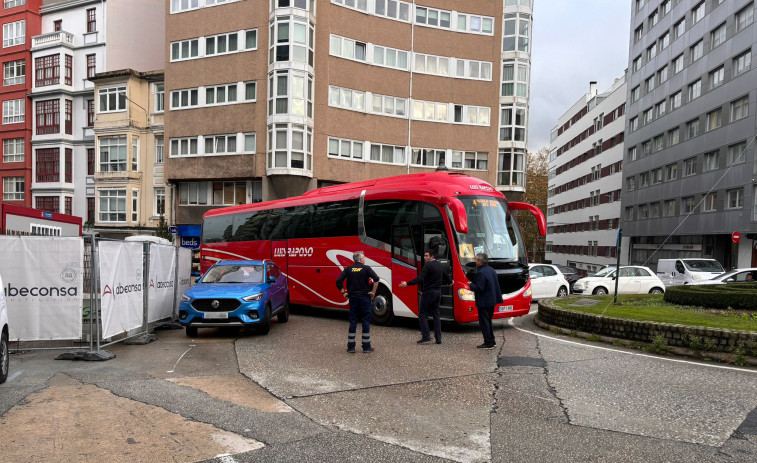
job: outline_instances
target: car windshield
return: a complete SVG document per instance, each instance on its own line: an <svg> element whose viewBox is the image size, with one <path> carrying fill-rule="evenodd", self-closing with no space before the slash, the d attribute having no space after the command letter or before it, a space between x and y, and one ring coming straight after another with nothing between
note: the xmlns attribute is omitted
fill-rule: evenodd
<svg viewBox="0 0 757 463"><path fill-rule="evenodd" d="M495 197L483 196L457 196L465 207L468 224L468 234L457 233L460 262L464 266L469 263L475 262L475 253L486 253L490 260L498 261L517 262L527 266L525 249L518 225L510 212L504 199Z"/></svg>
<svg viewBox="0 0 757 463"><path fill-rule="evenodd" d="M263 282L263 277L264 273L262 265L249 265L229 264L227 265L216 265L210 268L201 281L203 283L259 283Z"/></svg>
<svg viewBox="0 0 757 463"><path fill-rule="evenodd" d="M725 271L724 270L720 263L715 260L707 259L701 260L687 260L683 261L687 268L692 271L701 272L717 272L721 273Z"/></svg>
<svg viewBox="0 0 757 463"><path fill-rule="evenodd" d="M736 269L735 271L731 271L720 274L710 279L711 280L723 280L739 272Z"/></svg>
<svg viewBox="0 0 757 463"><path fill-rule="evenodd" d="M592 276L596 277L604 277L610 274L615 272L615 268L613 267L607 267L597 272Z"/></svg>

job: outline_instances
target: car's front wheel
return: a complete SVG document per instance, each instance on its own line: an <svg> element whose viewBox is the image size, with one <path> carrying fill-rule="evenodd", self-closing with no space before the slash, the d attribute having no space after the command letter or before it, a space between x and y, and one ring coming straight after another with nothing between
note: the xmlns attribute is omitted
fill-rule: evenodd
<svg viewBox="0 0 757 463"><path fill-rule="evenodd" d="M558 291L557 293L557 297L564 297L568 295L568 291L566 287L562 286L561 286Z"/></svg>
<svg viewBox="0 0 757 463"><path fill-rule="evenodd" d="M664 292L661 288L657 287L653 287L649 292L649 294L663 294Z"/></svg>
<svg viewBox="0 0 757 463"><path fill-rule="evenodd" d="M186 336L189 337L196 337L198 333L198 328L195 326L187 326L186 329Z"/></svg>
<svg viewBox="0 0 757 463"><path fill-rule="evenodd" d="M594 295L607 295L608 293L607 289L603 287L597 287L593 292Z"/></svg>
<svg viewBox="0 0 757 463"><path fill-rule="evenodd" d="M262 335L266 335L270 332L271 318L271 309L270 305L266 305L264 314L257 327L257 332Z"/></svg>
<svg viewBox="0 0 757 463"><path fill-rule="evenodd" d="M8 334L4 332L0 338L0 383L4 383L7 378L9 370L9 353L8 338Z"/></svg>
<svg viewBox="0 0 757 463"><path fill-rule="evenodd" d="M284 323L288 322L289 318L290 306L289 297L287 296L283 307L277 314L277 319L279 323Z"/></svg>

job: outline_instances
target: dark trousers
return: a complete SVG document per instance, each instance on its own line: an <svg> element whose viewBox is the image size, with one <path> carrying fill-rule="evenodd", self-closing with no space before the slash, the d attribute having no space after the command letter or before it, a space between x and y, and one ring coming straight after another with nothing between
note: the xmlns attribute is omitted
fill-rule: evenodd
<svg viewBox="0 0 757 463"><path fill-rule="evenodd" d="M372 304L370 296L363 296L361 297L350 297L349 302L350 306L349 317L348 348L354 348L356 344L356 331L358 320L362 325L362 349L371 348L370 331L370 324Z"/></svg>
<svg viewBox="0 0 757 463"><path fill-rule="evenodd" d="M478 316L480 327L484 340L484 344L491 345L495 345L496 343L495 338L493 333L492 320L494 311L494 307L488 307L482 308L478 307Z"/></svg>
<svg viewBox="0 0 757 463"><path fill-rule="evenodd" d="M441 291L437 289L435 290L424 290L421 297L421 302L418 316L419 316L420 329L423 339L430 339L430 331L428 325L428 316L432 316L434 324L434 332L436 341L441 341L441 326L440 313Z"/></svg>

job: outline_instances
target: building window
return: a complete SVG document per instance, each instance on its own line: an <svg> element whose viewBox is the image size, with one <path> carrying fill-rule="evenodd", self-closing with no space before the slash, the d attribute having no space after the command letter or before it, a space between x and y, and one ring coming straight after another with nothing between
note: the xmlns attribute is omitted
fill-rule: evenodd
<svg viewBox="0 0 757 463"><path fill-rule="evenodd" d="M364 156L364 142L330 137L328 140L328 156L336 157L340 157L359 160L363 160Z"/></svg>
<svg viewBox="0 0 757 463"><path fill-rule="evenodd" d="M679 54L676 58L673 59L673 73L676 74L680 73L683 69L683 54Z"/></svg>
<svg viewBox="0 0 757 463"><path fill-rule="evenodd" d="M666 113L667 104L666 100L663 100L658 103L657 103L655 107L656 117L661 117L665 115Z"/></svg>
<svg viewBox="0 0 757 463"><path fill-rule="evenodd" d="M87 222L94 223L95 219L95 198L93 197L88 197L86 198L87 202Z"/></svg>
<svg viewBox="0 0 757 463"><path fill-rule="evenodd" d="M86 63L87 67L86 72L87 79L94 77L96 73L96 54L87 54L86 57Z"/></svg>
<svg viewBox="0 0 757 463"><path fill-rule="evenodd" d="M731 121L735 121L747 117L749 114L749 97L750 96L746 95L732 102L731 103Z"/></svg>
<svg viewBox="0 0 757 463"><path fill-rule="evenodd" d="M413 148L411 155L411 164L418 166L434 167L446 165L446 150L440 149L431 149Z"/></svg>
<svg viewBox="0 0 757 463"><path fill-rule="evenodd" d="M625 208L625 216L627 221L633 221L634 219L634 207L632 206Z"/></svg>
<svg viewBox="0 0 757 463"><path fill-rule="evenodd" d="M644 31L643 24L642 22L634 31L634 43L638 42L642 38Z"/></svg>
<svg viewBox="0 0 757 463"><path fill-rule="evenodd" d="M661 135L655 136L653 140L655 147L655 151L660 151L664 149L664 137L661 133Z"/></svg>
<svg viewBox="0 0 757 463"><path fill-rule="evenodd" d="M72 215L72 197L68 196L67 196L65 197L64 198L64 214L68 215Z"/></svg>
<svg viewBox="0 0 757 463"><path fill-rule="evenodd" d="M67 85L72 85L72 77L73 57L70 55L65 55L65 72L64 83Z"/></svg>
<svg viewBox="0 0 757 463"><path fill-rule="evenodd" d="M660 9L662 16L666 15L670 12L671 8L671 0L664 0L660 5Z"/></svg>
<svg viewBox="0 0 757 463"><path fill-rule="evenodd" d="M35 198L35 208L39 210L55 213L60 213L59 196L39 196Z"/></svg>
<svg viewBox="0 0 757 463"><path fill-rule="evenodd" d="M747 145L746 140L738 143L728 146L728 151L727 158L729 166L737 164L741 164L745 162L745 153Z"/></svg>
<svg viewBox="0 0 757 463"><path fill-rule="evenodd" d="M99 139L99 172L125 172L127 169L127 153L126 136L122 137L107 137Z"/></svg>
<svg viewBox="0 0 757 463"><path fill-rule="evenodd" d="M400 164L405 164L405 147L372 143L370 149L370 161L389 163Z"/></svg>
<svg viewBox="0 0 757 463"><path fill-rule="evenodd" d="M528 97L529 69L528 64L511 60L507 60L503 62L503 72L501 80L501 96L511 96ZM457 60L458 66L463 61Z"/></svg>
<svg viewBox="0 0 757 463"><path fill-rule="evenodd" d="M281 70L269 74L269 99L268 112L269 116L273 115L288 114L296 116L305 116L312 119L313 101L313 87L312 76L308 73L286 70Z"/></svg>
<svg viewBox="0 0 757 463"><path fill-rule="evenodd" d="M705 11L705 4L704 0L701 2L691 10L692 12L692 24L696 24L698 22L704 17Z"/></svg>
<svg viewBox="0 0 757 463"><path fill-rule="evenodd" d="M126 189L99 189L99 222L126 222Z"/></svg>
<svg viewBox="0 0 757 463"><path fill-rule="evenodd" d="M660 38L658 42L661 51L668 47L670 43L670 33L666 31Z"/></svg>
<svg viewBox="0 0 757 463"><path fill-rule="evenodd" d="M688 159L684 160L684 177L695 175L696 175L697 171L696 157L693 157Z"/></svg>
<svg viewBox="0 0 757 463"><path fill-rule="evenodd" d="M693 62L699 59L703 56L703 39L700 39L700 40L690 47L691 62Z"/></svg>
<svg viewBox="0 0 757 463"><path fill-rule="evenodd" d="M529 52L529 44L531 25L531 16L523 13L508 13L504 15L503 51L507 52L512 51ZM489 28L492 27L490 22ZM491 33L491 28L488 32Z"/></svg>
<svg viewBox="0 0 757 463"><path fill-rule="evenodd" d="M631 102L633 102L638 101L638 100L640 97L640 86L635 86L631 91Z"/></svg>
<svg viewBox="0 0 757 463"><path fill-rule="evenodd" d="M751 48L737 56L733 60L733 78L749 70L751 66Z"/></svg>
<svg viewBox="0 0 757 463"><path fill-rule="evenodd" d="M60 80L60 62L59 64L60 55L58 54L51 55L35 58L35 86L40 87L59 84Z"/></svg>
<svg viewBox="0 0 757 463"><path fill-rule="evenodd" d="M644 172L639 174L639 180L640 188L645 188L649 186L650 184L650 173L648 172Z"/></svg>
<svg viewBox="0 0 757 463"><path fill-rule="evenodd" d="M676 214L676 200L665 200L663 206L663 216L668 217L675 216Z"/></svg>
<svg viewBox="0 0 757 463"><path fill-rule="evenodd" d="M685 17L675 23L674 28L675 37L676 39L681 37L685 31Z"/></svg>
<svg viewBox="0 0 757 463"><path fill-rule="evenodd" d="M198 154L198 140L196 136L191 138L174 138L170 139L170 157L183 156L192 156Z"/></svg>
<svg viewBox="0 0 757 463"><path fill-rule="evenodd" d="M60 152L59 148L49 148L45 149L36 149L36 182L40 183L47 182L58 182L60 179Z"/></svg>
<svg viewBox="0 0 757 463"><path fill-rule="evenodd" d="M642 155L645 156L649 156L652 152L652 142L651 140L647 140L643 142L642 143Z"/></svg>
<svg viewBox="0 0 757 463"><path fill-rule="evenodd" d="M177 42L171 42L171 61L175 61L195 58L199 56L199 39L193 39Z"/></svg>
<svg viewBox="0 0 757 463"><path fill-rule="evenodd" d="M636 189L635 178L636 177L629 177L627 178L626 179L626 191L633 191Z"/></svg>
<svg viewBox="0 0 757 463"><path fill-rule="evenodd" d="M659 218L660 216L660 202L650 203L650 218Z"/></svg>
<svg viewBox="0 0 757 463"><path fill-rule="evenodd" d="M3 140L3 162L7 163L12 162L23 162L25 157L25 138L12 138Z"/></svg>
<svg viewBox="0 0 757 463"><path fill-rule="evenodd" d="M682 207L682 212L686 214L692 213L694 212L695 204L695 200L694 196L689 196L681 199Z"/></svg>
<svg viewBox="0 0 757 463"><path fill-rule="evenodd" d="M252 153L252 154L256 153L256 133L244 133L243 136L243 151L246 153Z"/></svg>
<svg viewBox="0 0 757 463"><path fill-rule="evenodd" d="M205 136L204 139L205 147L204 154L208 155L217 154L215 155L232 154L237 154L237 137L235 133L230 135L225 135Z"/></svg>
<svg viewBox="0 0 757 463"><path fill-rule="evenodd" d="M679 91L670 96L670 100L671 104L670 105L672 110L678 109L682 104L682 93L683 92Z"/></svg>
<svg viewBox="0 0 757 463"><path fill-rule="evenodd" d="M743 208L743 191L742 187L737 189L729 190L727 193L727 199L728 209L739 209Z"/></svg>
<svg viewBox="0 0 757 463"><path fill-rule="evenodd" d="M658 72L658 80L660 84L665 83L668 79L668 67L669 66L665 65Z"/></svg>
<svg viewBox="0 0 757 463"><path fill-rule="evenodd" d="M656 57L657 53L657 48L656 43L653 43L652 45L647 48L646 52L647 60L648 62L652 60Z"/></svg>
<svg viewBox="0 0 757 463"><path fill-rule="evenodd" d="M139 190L133 188L132 192L131 211L131 220L134 224L138 223L139 201Z"/></svg>
<svg viewBox="0 0 757 463"><path fill-rule="evenodd" d="M61 31L62 29L62 20L55 20L54 23L54 31L57 32Z"/></svg>
<svg viewBox="0 0 757 463"><path fill-rule="evenodd" d="M704 164L703 171L705 172L715 170L719 168L719 151L709 152L704 154Z"/></svg>
<svg viewBox="0 0 757 463"><path fill-rule="evenodd" d="M666 177L666 181L672 181L677 179L678 177L678 165L677 163L673 163L666 166L665 169Z"/></svg>
<svg viewBox="0 0 757 463"><path fill-rule="evenodd" d="M717 192L711 192L705 196L704 200L703 209L704 212L712 212L717 210Z"/></svg>
<svg viewBox="0 0 757 463"><path fill-rule="evenodd" d="M653 108L649 108L643 111L643 119L644 125L646 125L652 122L653 118Z"/></svg>
<svg viewBox="0 0 757 463"><path fill-rule="evenodd" d="M3 24L3 48L11 47L25 43L25 20L21 20L19 21Z"/></svg>
<svg viewBox="0 0 757 463"><path fill-rule="evenodd" d="M155 144L156 142L155 151L155 164L164 164L164 137L155 137Z"/></svg>
<svg viewBox="0 0 757 463"><path fill-rule="evenodd" d="M73 150L70 148L66 148L64 152L65 159L64 164L65 182L72 183L73 155Z"/></svg>
<svg viewBox="0 0 757 463"><path fill-rule="evenodd" d="M724 66L721 66L709 73L710 89L714 89L724 83Z"/></svg>
<svg viewBox="0 0 757 463"><path fill-rule="evenodd" d="M649 217L649 207L647 204L643 204L638 206L638 217L640 220L643 219L648 219Z"/></svg>
<svg viewBox="0 0 757 463"><path fill-rule="evenodd" d="M155 200L154 205L154 215L160 216L165 214L165 188L154 188L154 196Z"/></svg>
<svg viewBox="0 0 757 463"><path fill-rule="evenodd" d="M722 124L722 108L718 108L706 114L706 131L710 131L719 128Z"/></svg>
<svg viewBox="0 0 757 463"><path fill-rule="evenodd" d="M4 7L5 9L9 9L18 6L26 4L26 0L4 0Z"/></svg>
<svg viewBox="0 0 757 463"><path fill-rule="evenodd" d="M668 131L668 146L672 146L677 145L680 141L680 131L678 127L676 127Z"/></svg>
<svg viewBox="0 0 757 463"><path fill-rule="evenodd" d="M99 101L99 112L102 113L124 111L126 110L126 86L124 85L114 87L102 88L98 89Z"/></svg>
<svg viewBox="0 0 757 463"><path fill-rule="evenodd" d="M653 185L657 184L662 183L663 177L663 170L662 168L658 168L651 171L651 184Z"/></svg>
<svg viewBox="0 0 757 463"><path fill-rule="evenodd" d="M179 109L190 108L199 106L198 89L185 89L181 90L177 90L171 91L171 109Z"/></svg>
<svg viewBox="0 0 757 463"><path fill-rule="evenodd" d="M499 141L525 141L526 134L527 116L527 109L525 105L521 104L505 104L500 106L500 130Z"/></svg>
<svg viewBox="0 0 757 463"><path fill-rule="evenodd" d="M725 42L726 38L726 24L724 23L711 32L711 49L713 49Z"/></svg>
<svg viewBox="0 0 757 463"><path fill-rule="evenodd" d="M132 136L132 142L131 171L135 172L139 171L140 145L140 139L135 136Z"/></svg>
<svg viewBox="0 0 757 463"><path fill-rule="evenodd" d="M36 134L40 135L47 134L54 134L60 132L60 118L59 99L48 100L38 101L36 104Z"/></svg>
<svg viewBox="0 0 757 463"><path fill-rule="evenodd" d="M452 151L451 156L451 168L460 168L478 170L488 170L488 153L484 152L456 151Z"/></svg>
<svg viewBox="0 0 757 463"><path fill-rule="evenodd" d="M25 83L25 60L21 59L4 63L4 86L8 86L21 84Z"/></svg>
<svg viewBox="0 0 757 463"><path fill-rule="evenodd" d="M95 149L93 148L87 148L87 175L94 175L95 173Z"/></svg>
<svg viewBox="0 0 757 463"><path fill-rule="evenodd" d="M632 63L632 71L635 72L639 71L641 69L642 61L642 56L640 55L635 58L634 59Z"/></svg>
<svg viewBox="0 0 757 463"><path fill-rule="evenodd" d="M628 161L631 162L636 160L637 158L637 146L636 148L635 146L629 149L628 150Z"/></svg>
<svg viewBox="0 0 757 463"><path fill-rule="evenodd" d="M647 78L645 82L646 91L647 93L651 91L655 88L655 76L654 74Z"/></svg>
<svg viewBox="0 0 757 463"><path fill-rule="evenodd" d="M699 119L694 119L694 120L687 122L686 127L687 125L687 138L690 139L699 135L700 129Z"/></svg>
<svg viewBox="0 0 757 463"><path fill-rule="evenodd" d="M701 79L699 79L694 82L688 85L688 97L689 101L691 101L701 96Z"/></svg>
<svg viewBox="0 0 757 463"><path fill-rule="evenodd" d="M179 184L179 205L208 205L208 196L209 182L183 182Z"/></svg>
<svg viewBox="0 0 757 463"><path fill-rule="evenodd" d="M230 85L225 85L206 87L206 93L205 106L211 106L237 102L237 84L228 84Z"/></svg>
<svg viewBox="0 0 757 463"><path fill-rule="evenodd" d="M507 186L525 186L525 150L517 148L500 148L498 153L497 172L497 184Z"/></svg>
<svg viewBox="0 0 757 463"><path fill-rule="evenodd" d="M154 83L155 101L155 112L164 112L165 102L164 103L165 94L164 83Z"/></svg>
<svg viewBox="0 0 757 463"><path fill-rule="evenodd" d="M95 118L95 104L93 99L89 99L88 101L87 99L87 125L88 127L92 127L94 126Z"/></svg>
<svg viewBox="0 0 757 463"><path fill-rule="evenodd" d="M87 33L92 33L97 31L96 23L96 8L86 9L86 29Z"/></svg>
<svg viewBox="0 0 757 463"><path fill-rule="evenodd" d="M65 133L71 135L73 130L72 117L72 100L64 99L65 105L65 118L64 125Z"/></svg>
<svg viewBox="0 0 757 463"><path fill-rule="evenodd" d="M736 13L736 32L741 31L753 22L754 10L754 4L750 4Z"/></svg>
<svg viewBox="0 0 757 463"><path fill-rule="evenodd" d="M638 116L635 116L629 120L629 131L631 131L632 132L637 130L639 126L638 120Z"/></svg>
<svg viewBox="0 0 757 463"><path fill-rule="evenodd" d="M11 201L22 200L24 199L24 177L3 177L3 200Z"/></svg>
<svg viewBox="0 0 757 463"><path fill-rule="evenodd" d="M273 19L270 25L270 36L269 65L275 62L290 61L297 62L314 66L314 24L305 19L294 16L280 16ZM367 44L344 38L344 48L342 57L362 61L366 60Z"/></svg>

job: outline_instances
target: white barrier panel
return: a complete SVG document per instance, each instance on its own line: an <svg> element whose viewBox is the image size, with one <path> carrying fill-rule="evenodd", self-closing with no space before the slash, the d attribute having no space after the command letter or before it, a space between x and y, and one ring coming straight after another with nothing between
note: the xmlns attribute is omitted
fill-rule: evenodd
<svg viewBox="0 0 757 463"><path fill-rule="evenodd" d="M176 249L174 246L166 245L150 244L150 263L148 296L149 300L148 304L148 321L151 322L171 317L173 313L174 285L175 269L175 257Z"/></svg>
<svg viewBox="0 0 757 463"><path fill-rule="evenodd" d="M185 291L191 287L192 251L190 248L183 248L179 248L178 263L178 286L176 296L176 306L178 307L181 297Z"/></svg>
<svg viewBox="0 0 757 463"><path fill-rule="evenodd" d="M101 296L102 328L102 338L106 339L117 334L142 326L143 310L143 243L101 241L99 245L99 260Z"/></svg>
<svg viewBox="0 0 757 463"><path fill-rule="evenodd" d="M30 341L79 339L82 335L83 244L83 239L77 237L67 238L45 237L19 237L1 236L0 241L0 266L6 298L10 329L10 340Z"/></svg>

